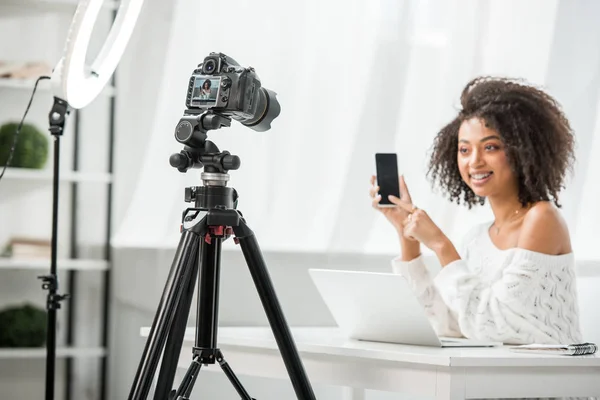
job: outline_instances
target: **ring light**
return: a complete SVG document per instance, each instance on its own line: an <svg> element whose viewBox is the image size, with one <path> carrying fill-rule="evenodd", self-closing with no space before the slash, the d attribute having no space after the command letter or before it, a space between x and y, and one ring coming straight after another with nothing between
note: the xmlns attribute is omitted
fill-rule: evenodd
<svg viewBox="0 0 600 400"><path fill-rule="evenodd" d="M51 79L54 96L66 101L70 107L77 109L83 108L96 98L108 82L121 58L132 33L142 6L143 0L121 0L118 11L104 45L96 58L90 66L86 66L85 62L91 36L94 26L102 7L103 0L81 0L78 5L71 24L66 42L63 56L55 68Z"/></svg>

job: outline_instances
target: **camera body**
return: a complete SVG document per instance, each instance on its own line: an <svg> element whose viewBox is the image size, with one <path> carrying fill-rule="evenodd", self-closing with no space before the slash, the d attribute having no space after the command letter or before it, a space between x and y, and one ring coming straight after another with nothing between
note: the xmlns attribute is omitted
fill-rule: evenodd
<svg viewBox="0 0 600 400"><path fill-rule="evenodd" d="M210 110L215 113L232 118L256 130L264 130L260 123L269 109L275 94L262 87L260 80L253 67L243 68L234 60L225 54L211 52L193 72L189 80L186 99L187 114L198 114ZM277 103L277 115L279 112L279 107ZM270 117L268 129L270 128Z"/></svg>

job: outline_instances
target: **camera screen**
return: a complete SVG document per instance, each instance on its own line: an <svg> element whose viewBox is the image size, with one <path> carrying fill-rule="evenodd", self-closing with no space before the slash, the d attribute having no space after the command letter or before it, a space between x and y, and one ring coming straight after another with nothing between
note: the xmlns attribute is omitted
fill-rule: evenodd
<svg viewBox="0 0 600 400"><path fill-rule="evenodd" d="M194 106L212 106L216 105L221 80L221 76L216 76L194 75L194 83L192 93L191 104Z"/></svg>

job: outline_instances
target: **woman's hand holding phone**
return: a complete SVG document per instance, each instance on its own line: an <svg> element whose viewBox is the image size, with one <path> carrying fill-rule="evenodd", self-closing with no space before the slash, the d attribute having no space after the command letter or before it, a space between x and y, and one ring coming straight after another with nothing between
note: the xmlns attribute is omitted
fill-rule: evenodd
<svg viewBox="0 0 600 400"><path fill-rule="evenodd" d="M409 213L401 207L397 206L393 207L380 207L381 196L379 193L380 189L376 181L376 176L371 176L371 185L370 194L372 198L372 206L383 214L399 233L403 233L403 222L407 217ZM400 186L400 199L394 196L389 197L402 202L410 206L412 205L412 201L402 175L399 180Z"/></svg>
<svg viewBox="0 0 600 400"><path fill-rule="evenodd" d="M370 195L372 199L372 206L384 215L389 222L394 226L401 240L402 256L404 260L408 261L416 257L420 254L420 243L413 239L404 237L404 225L410 213L407 209L413 208L412 200L403 176L399 177L400 197L390 196L390 201L395 204L402 202L406 207L395 206L397 207L380 207L381 196L378 194L379 188L376 183L376 176L371 176L371 184Z"/></svg>

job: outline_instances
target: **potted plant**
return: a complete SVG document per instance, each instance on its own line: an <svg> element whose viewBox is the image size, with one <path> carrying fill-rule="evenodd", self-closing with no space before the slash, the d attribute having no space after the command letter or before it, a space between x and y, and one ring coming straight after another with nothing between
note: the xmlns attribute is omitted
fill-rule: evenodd
<svg viewBox="0 0 600 400"><path fill-rule="evenodd" d="M24 123L16 139L17 141L12 159L9 166L14 167L38 169L42 169L47 161L48 155L48 139L40 130L33 125ZM13 142L15 133L18 127L18 123L10 122L0 126L0 165L4 166L7 162Z"/></svg>
<svg viewBox="0 0 600 400"><path fill-rule="evenodd" d="M45 344L47 328L46 325L46 311L30 304L19 305L11 306L0 311L0 347L40 347Z"/></svg>

